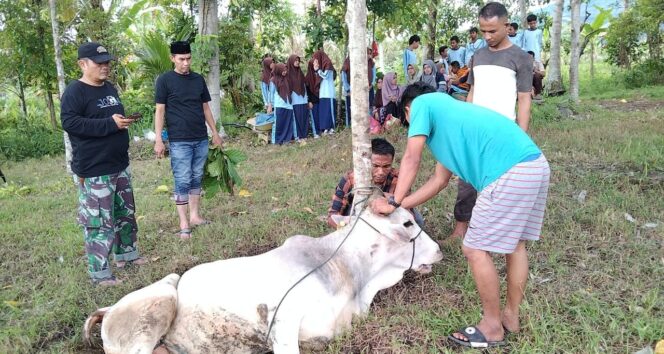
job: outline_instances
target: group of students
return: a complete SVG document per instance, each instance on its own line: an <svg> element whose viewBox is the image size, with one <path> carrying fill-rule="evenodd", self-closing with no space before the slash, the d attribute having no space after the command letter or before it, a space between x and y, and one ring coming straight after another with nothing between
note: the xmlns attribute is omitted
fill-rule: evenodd
<svg viewBox="0 0 664 354"><path fill-rule="evenodd" d="M337 72L328 55L321 50L317 50L309 61L306 76L301 69L302 60L298 55L292 54L285 63L278 63L269 55L265 56L262 63L261 86L263 101L268 114L274 114L275 118L273 126L271 140L273 144L282 144L307 138L311 129L314 139L322 135L333 134L336 127L335 114L336 99L335 94L335 83Z"/></svg>

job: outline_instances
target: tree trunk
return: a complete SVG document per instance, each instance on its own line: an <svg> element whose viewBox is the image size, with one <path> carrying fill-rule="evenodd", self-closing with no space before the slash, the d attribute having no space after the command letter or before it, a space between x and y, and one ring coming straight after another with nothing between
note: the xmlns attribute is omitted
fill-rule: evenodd
<svg viewBox="0 0 664 354"><path fill-rule="evenodd" d="M206 81L211 98L210 106L215 122L219 120L221 116L220 87L219 49L216 36L218 35L218 5L217 0L199 0L199 24L198 33L204 36L209 35L215 36L209 42L213 50L213 56L207 61L210 69L206 79ZM225 135L223 125L217 124L218 131L222 136Z"/></svg>
<svg viewBox="0 0 664 354"><path fill-rule="evenodd" d="M367 9L365 0L349 0L347 4L346 20L349 31L349 51L352 74L350 78L351 87L352 137L352 145L355 187L357 196L354 200L354 208L361 209L364 199L372 194L372 190L367 187L372 187L371 168L371 146L369 136L369 121L368 116L369 102L368 62L366 46L367 30ZM363 187L367 189L357 189Z"/></svg>
<svg viewBox="0 0 664 354"><path fill-rule="evenodd" d="M590 44L590 74L591 80L594 80L595 74L594 64L595 48L594 40L592 40Z"/></svg>
<svg viewBox="0 0 664 354"><path fill-rule="evenodd" d="M546 91L548 95L558 95L564 93L565 90L563 85L561 69L561 40L562 18L564 0L553 0L554 9L553 20L550 39L551 43L551 47L549 63L547 70L548 72L546 76Z"/></svg>
<svg viewBox="0 0 664 354"><path fill-rule="evenodd" d="M649 58L654 61L657 61L661 59L661 43L660 26L655 26L657 27L647 33L647 42L649 50Z"/></svg>
<svg viewBox="0 0 664 354"><path fill-rule="evenodd" d="M57 23L56 4L56 0L49 0L49 4L52 32L52 36L54 44L55 58L58 86L58 98L61 99L66 87L64 69L62 59L62 52L60 42L59 28ZM65 148L65 161L68 174L73 175L73 171L71 169L71 164L73 156L71 143L67 132L63 132L63 137Z"/></svg>
<svg viewBox="0 0 664 354"><path fill-rule="evenodd" d="M321 0L317 0L316 3L316 13L317 17L320 17L322 12L321 9Z"/></svg>
<svg viewBox="0 0 664 354"><path fill-rule="evenodd" d="M528 4L528 0L519 0L518 3L519 7L520 19L520 27L524 29L524 31L527 27Z"/></svg>
<svg viewBox="0 0 664 354"><path fill-rule="evenodd" d="M429 8L434 10L429 12L428 20L427 25L429 38L426 49L426 53L425 55L427 59L434 60L436 50L435 48L436 44L437 10L438 0L432 0Z"/></svg>
<svg viewBox="0 0 664 354"><path fill-rule="evenodd" d="M579 102L579 59L580 45L579 41L580 37L580 0L571 0L571 38L570 61L569 73L570 81L570 97L573 102Z"/></svg>
<svg viewBox="0 0 664 354"><path fill-rule="evenodd" d="M53 129L55 130L58 128L56 119L56 115L53 98L53 94L50 90L46 90L45 95L47 107L49 111L49 115L51 124Z"/></svg>
<svg viewBox="0 0 664 354"><path fill-rule="evenodd" d="M18 85L19 89L19 99L21 103L22 112L23 114L23 118L27 121L28 117L26 100L24 87L23 82L20 71L17 76Z"/></svg>

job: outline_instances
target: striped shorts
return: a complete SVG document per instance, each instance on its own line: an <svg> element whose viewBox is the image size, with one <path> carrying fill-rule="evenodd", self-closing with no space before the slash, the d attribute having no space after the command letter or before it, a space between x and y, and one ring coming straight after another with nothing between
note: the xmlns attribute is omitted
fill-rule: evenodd
<svg viewBox="0 0 664 354"><path fill-rule="evenodd" d="M539 240L543 221L549 184L550 170L548 163L543 154L535 160L519 163L505 173L501 177L484 188L478 195L466 235L464 239L464 245L470 248L499 253L512 253L520 240Z"/></svg>

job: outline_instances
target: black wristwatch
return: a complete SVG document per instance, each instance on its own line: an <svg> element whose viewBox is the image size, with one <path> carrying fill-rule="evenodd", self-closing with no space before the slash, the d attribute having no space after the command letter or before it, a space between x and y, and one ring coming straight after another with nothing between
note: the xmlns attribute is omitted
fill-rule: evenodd
<svg viewBox="0 0 664 354"><path fill-rule="evenodd" d="M394 197L395 196L389 196L387 199L388 204L394 206L396 208L398 208L402 205L399 203L397 203Z"/></svg>

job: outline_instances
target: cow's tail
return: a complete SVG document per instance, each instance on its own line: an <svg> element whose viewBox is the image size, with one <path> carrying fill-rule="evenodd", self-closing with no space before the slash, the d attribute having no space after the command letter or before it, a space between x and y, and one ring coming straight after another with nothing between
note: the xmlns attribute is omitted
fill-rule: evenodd
<svg viewBox="0 0 664 354"><path fill-rule="evenodd" d="M86 343L90 346L92 346L92 342L90 336L93 327L98 323L102 322L105 315L110 308L111 307L104 307L97 310L90 315L86 320L83 327L83 336Z"/></svg>

